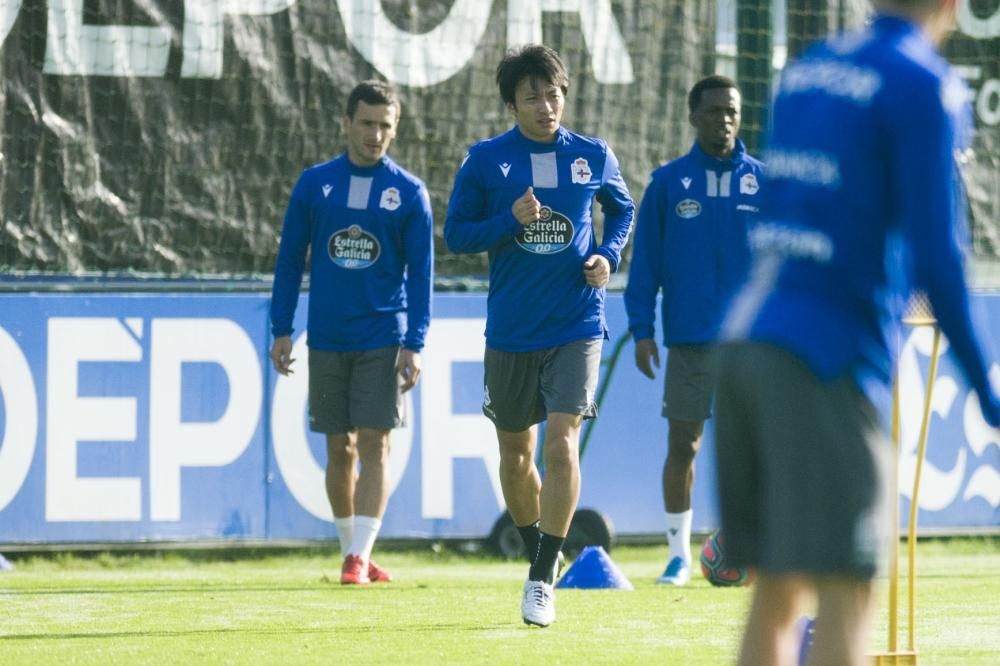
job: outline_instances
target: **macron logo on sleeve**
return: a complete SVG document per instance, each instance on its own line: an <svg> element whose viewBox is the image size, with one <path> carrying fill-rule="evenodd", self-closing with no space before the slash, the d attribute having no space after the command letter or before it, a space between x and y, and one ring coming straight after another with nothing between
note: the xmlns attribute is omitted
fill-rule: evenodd
<svg viewBox="0 0 1000 666"><path fill-rule="evenodd" d="M508 175L512 165L506 162L498 165L505 179Z"/></svg>
<svg viewBox="0 0 1000 666"><path fill-rule="evenodd" d="M327 198L329 194L332 190L332 186L328 184L326 184L322 186L322 190L324 198Z"/></svg>

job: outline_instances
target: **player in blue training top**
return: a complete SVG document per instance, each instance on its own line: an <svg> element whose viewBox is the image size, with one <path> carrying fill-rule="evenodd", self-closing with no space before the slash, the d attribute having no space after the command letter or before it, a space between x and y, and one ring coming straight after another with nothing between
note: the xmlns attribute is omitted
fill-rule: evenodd
<svg viewBox="0 0 1000 666"><path fill-rule="evenodd" d="M958 239L963 197L955 157L968 136L967 90L936 49L954 23L955 0L875 0L878 15L869 27L818 44L784 70L775 102L768 148L763 223L750 233L754 262L750 279L726 317L725 335L739 341L725 351L717 392L716 419L722 523L731 562L758 567L759 575L740 652L741 665L796 664L795 625L805 599L815 592L819 601L810 664L864 664L878 550L889 522L883 477L893 456L875 406L884 401L892 373L901 308L911 285L926 292L939 324L980 402L985 421L1000 425L1000 401L988 378L988 362L974 331Z"/></svg>
<svg viewBox="0 0 1000 666"><path fill-rule="evenodd" d="M498 66L496 76L501 97L517 124L506 133L473 145L457 174L445 222L445 239L450 250L461 253L489 252L490 276L486 336L484 413L495 423L500 447L500 477L508 511L520 530L532 562L521 603L524 622L545 627L555 620L553 585L557 561L580 494L579 443L581 421L596 415L595 397L602 343L606 336L604 287L618 264L631 227L634 206L612 151L604 141L573 133L560 126L569 81L565 67L555 51L535 44L507 54ZM537 423L547 421L543 446L545 478L542 482L534 462ZM602 243L596 240L590 212L594 198L602 205L605 216Z"/></svg>
<svg viewBox="0 0 1000 666"><path fill-rule="evenodd" d="M421 369L420 354L429 324L433 260L433 220L426 186L385 155L399 125L400 103L394 91L382 81L362 81L349 94L343 125L348 144L346 154L304 170L292 192L284 221L273 286L271 316L274 341L270 354L275 368L282 376L292 372L292 325L307 255L310 250L310 292L307 331L309 375L309 414L311 431L326 433L328 459L325 484L343 554L341 584L388 582L392 578L370 558L388 499L390 430L405 424L402 395L417 383ZM358 458L361 472L355 477Z"/></svg>
<svg viewBox="0 0 1000 666"><path fill-rule="evenodd" d="M750 260L748 241L749 225L759 211L761 163L749 155L738 135L741 117L741 94L734 80L714 74L697 82L688 93L689 118L697 137L689 153L654 170L639 209L625 301L630 330L635 340L635 362L640 371L653 380L660 361L654 336L656 296L662 291L661 312L664 344L668 349L664 386L662 415L668 419L668 453L661 473L669 553L667 565L657 583L683 586L689 581L691 565L692 490L694 478L694 458L699 448L705 420L710 417L715 378L710 366L711 351L728 304L746 278Z"/></svg>

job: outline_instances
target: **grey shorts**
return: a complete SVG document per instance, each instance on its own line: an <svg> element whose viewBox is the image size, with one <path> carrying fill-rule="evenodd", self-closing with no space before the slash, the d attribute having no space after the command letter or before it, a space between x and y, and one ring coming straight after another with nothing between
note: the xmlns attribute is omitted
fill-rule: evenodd
<svg viewBox="0 0 1000 666"><path fill-rule="evenodd" d="M752 565L768 572L848 576L863 579L874 577L889 524L884 480L893 454L880 425L878 413L849 376L828 382L821 381L802 360L773 345L744 342L721 349L715 423L722 528L726 534L727 555L735 564Z"/></svg>
<svg viewBox="0 0 1000 666"><path fill-rule="evenodd" d="M586 419L597 415L596 394L603 339L585 339L560 346L531 352L504 352L487 347L484 362L485 370L483 412L501 431L520 432L546 419L547 413L554 412L581 415Z"/></svg>
<svg viewBox="0 0 1000 666"><path fill-rule="evenodd" d="M703 421L711 417L711 410L715 384L715 377L713 369L714 355L714 346L702 344L670 345L667 353L662 414L665 418L689 421Z"/></svg>
<svg viewBox="0 0 1000 666"><path fill-rule="evenodd" d="M308 357L309 371L309 405L310 427L311 431L331 434L342 434L360 428L387 430L405 425L404 405L400 391L401 379L395 370L400 347L393 346L358 352L332 352L310 349Z"/></svg>

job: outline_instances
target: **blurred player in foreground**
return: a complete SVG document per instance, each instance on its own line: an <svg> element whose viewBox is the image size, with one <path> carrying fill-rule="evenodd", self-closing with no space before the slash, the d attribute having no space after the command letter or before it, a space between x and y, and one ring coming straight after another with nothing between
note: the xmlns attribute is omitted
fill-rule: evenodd
<svg viewBox="0 0 1000 666"><path fill-rule="evenodd" d="M388 499L390 430L406 424L402 395L418 382L421 369L420 353L429 324L433 261L433 220L426 186L385 155L399 123L400 104L393 89L380 81L364 81L349 94L343 124L348 146L345 154L305 170L294 187L284 220L272 293L271 317L274 342L270 353L275 368L282 376L292 372L292 325L307 255L310 250L310 292L307 332L309 375L309 415L311 431L326 433L328 457L325 482L343 554L341 584L388 582L392 576L370 558Z"/></svg>
<svg viewBox="0 0 1000 666"><path fill-rule="evenodd" d="M736 342L725 351L716 402L722 525L731 562L757 566L759 574L738 660L744 665L793 664L797 648L794 627L805 597L815 593L818 605L810 664L863 664L873 603L873 578L888 519L883 474L891 470L892 453L875 406L887 403L902 310L910 286L925 291L939 324L980 403L987 423L1000 425L1000 403L988 377L988 362L974 330L957 237L963 223L963 196L956 159L970 131L966 89L936 50L954 24L955 0L876 0L877 17L871 25L815 46L783 72L773 111L773 132L768 143L764 221L750 234L755 260L750 281L727 316L726 331Z"/></svg>
<svg viewBox="0 0 1000 666"><path fill-rule="evenodd" d="M815 593L818 606L810 664L864 664L872 606L873 579L888 519L883 474L892 457L875 405L887 402L902 308L911 287L924 290L990 425L1000 424L1000 404L987 376L988 361L974 331L957 237L964 200L955 159L968 137L970 121L966 89L936 50L954 24L955 0L876 0L877 18L865 29L826 40L785 69L774 105L773 130L768 144L764 220L750 235L755 260L750 279L726 318L725 333L736 342L723 354L716 413L722 524L730 561L757 567L759 575L740 651L741 665L792 664L796 662L795 624L806 596Z"/></svg>

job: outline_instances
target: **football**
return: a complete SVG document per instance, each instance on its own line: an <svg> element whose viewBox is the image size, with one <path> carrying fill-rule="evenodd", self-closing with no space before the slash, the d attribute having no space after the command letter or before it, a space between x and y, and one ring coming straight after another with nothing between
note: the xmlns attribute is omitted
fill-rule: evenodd
<svg viewBox="0 0 1000 666"><path fill-rule="evenodd" d="M705 540L700 555L700 563L703 576L714 586L725 587L743 586L748 585L754 580L754 570L746 567L732 567L726 562L722 531L717 531Z"/></svg>

